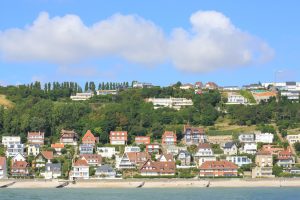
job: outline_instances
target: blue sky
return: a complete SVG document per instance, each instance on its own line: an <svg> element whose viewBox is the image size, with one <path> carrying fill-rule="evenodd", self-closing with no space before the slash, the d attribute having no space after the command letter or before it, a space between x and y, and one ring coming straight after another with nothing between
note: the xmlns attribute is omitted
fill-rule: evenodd
<svg viewBox="0 0 300 200"><path fill-rule="evenodd" d="M298 10L300 3L296 1L244 1L229 0L225 1L173 1L169 0L161 1L104 1L96 0L92 1L68 0L12 0L1 2L0 11L0 84L11 84L28 83L35 80L39 80L43 82L54 81L76 81L82 84L86 81L129 81L136 80L154 83L160 85L168 85L179 80L183 82L214 81L221 85L241 85L260 81L265 82L294 80L299 82L300 68L300 31L299 24L300 14Z"/></svg>

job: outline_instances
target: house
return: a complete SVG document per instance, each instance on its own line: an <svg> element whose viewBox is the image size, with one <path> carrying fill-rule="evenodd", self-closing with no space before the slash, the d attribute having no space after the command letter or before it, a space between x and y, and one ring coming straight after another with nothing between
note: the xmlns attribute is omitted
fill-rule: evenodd
<svg viewBox="0 0 300 200"><path fill-rule="evenodd" d="M168 145L167 146L163 146L163 152L167 153L168 154L172 154L174 157L174 155L178 155L179 152L183 150L184 151L188 150L187 149L187 148L188 147L184 146Z"/></svg>
<svg viewBox="0 0 300 200"><path fill-rule="evenodd" d="M18 154L18 153L23 154L24 154L24 144L9 144L6 148L6 156L8 157L12 157Z"/></svg>
<svg viewBox="0 0 300 200"><path fill-rule="evenodd" d="M299 101L297 100L299 100L300 92L298 91L281 91L280 94L280 96L285 97L289 100Z"/></svg>
<svg viewBox="0 0 300 200"><path fill-rule="evenodd" d="M62 143L53 143L55 144L51 144L51 148L53 148L55 150L56 154L61 155L61 151L64 147L64 144Z"/></svg>
<svg viewBox="0 0 300 200"><path fill-rule="evenodd" d="M27 162L25 161L14 161L12 162L11 171L11 175L16 177L27 176L29 175L29 167Z"/></svg>
<svg viewBox="0 0 300 200"><path fill-rule="evenodd" d="M251 143L255 142L255 135L253 134L241 133L243 134L240 134L238 138L241 143L249 143L247 142Z"/></svg>
<svg viewBox="0 0 300 200"><path fill-rule="evenodd" d="M40 145L38 144L31 144L27 146L27 155L30 156L37 156L40 152Z"/></svg>
<svg viewBox="0 0 300 200"><path fill-rule="evenodd" d="M53 152L51 151L41 151L36 157L34 162L34 166L38 168L43 167L45 167L46 162L47 163L51 163L51 161L53 158Z"/></svg>
<svg viewBox="0 0 300 200"><path fill-rule="evenodd" d="M63 143L65 145L71 145L76 146L77 144L78 138L78 134L73 130L65 130L63 129L61 130L60 143Z"/></svg>
<svg viewBox="0 0 300 200"><path fill-rule="evenodd" d="M181 98L175 98L172 97L168 98L149 98L144 100L147 102L149 102L153 104L155 110L156 109L164 107L167 107L172 108L178 110L180 110L182 107L191 106L193 105L193 101L191 99Z"/></svg>
<svg viewBox="0 0 300 200"><path fill-rule="evenodd" d="M26 160L23 154L19 153L17 154L13 157L12 157L11 161L26 161Z"/></svg>
<svg viewBox="0 0 300 200"><path fill-rule="evenodd" d="M275 92L265 91L267 92L252 92L252 94L257 104L258 103L259 103L263 101L266 102L272 97L276 97L277 95L277 93Z"/></svg>
<svg viewBox="0 0 300 200"><path fill-rule="evenodd" d="M277 145L266 144L262 146L262 151L268 152L273 155L277 155L280 153L278 152L284 151L284 148L276 146Z"/></svg>
<svg viewBox="0 0 300 200"><path fill-rule="evenodd" d="M170 162L165 162L153 161L150 159L149 159L141 166L140 170L141 176L171 176L175 175L176 167L175 163L174 161Z"/></svg>
<svg viewBox="0 0 300 200"><path fill-rule="evenodd" d="M94 92L90 91L86 91L88 92L79 93L75 93L77 94L75 95L70 96L71 100L76 101L84 101L89 99L94 96Z"/></svg>
<svg viewBox="0 0 300 200"><path fill-rule="evenodd" d="M194 85L192 84L186 83L188 84L183 84L178 88L185 90L193 89L194 87Z"/></svg>
<svg viewBox="0 0 300 200"><path fill-rule="evenodd" d="M96 143L96 139L95 137L90 130L87 130L87 131L83 137L82 140L82 144L86 144L94 146Z"/></svg>
<svg viewBox="0 0 300 200"><path fill-rule="evenodd" d="M268 152L260 151L261 152L257 152L255 159L256 168L255 166L252 170L252 178L263 177L267 178L271 178L275 176L273 174L272 176L273 170L272 171L273 163L273 159L272 155Z"/></svg>
<svg viewBox="0 0 300 200"><path fill-rule="evenodd" d="M80 144L79 146L79 150L80 154L93 154L94 150L94 146L90 144Z"/></svg>
<svg viewBox="0 0 300 200"><path fill-rule="evenodd" d="M285 168L291 168L295 163L295 159L292 154L290 150L291 149L289 149L279 152L278 159L277 163L276 163L277 165L282 167Z"/></svg>
<svg viewBox="0 0 300 200"><path fill-rule="evenodd" d="M42 132L38 131L40 132L28 132L27 139L27 143L30 144L44 145L44 134L46 133Z"/></svg>
<svg viewBox="0 0 300 200"><path fill-rule="evenodd" d="M112 158L116 153L115 147L97 147L97 153L103 157L106 158Z"/></svg>
<svg viewBox="0 0 300 200"><path fill-rule="evenodd" d="M170 162L174 161L174 159L172 154L164 154L160 155L158 159L157 160L157 161L162 162Z"/></svg>
<svg viewBox="0 0 300 200"><path fill-rule="evenodd" d="M125 153L130 152L140 152L141 151L140 147L136 146L126 146L124 151Z"/></svg>
<svg viewBox="0 0 300 200"><path fill-rule="evenodd" d="M239 86L225 86L221 89L223 89L223 91L236 91L240 90Z"/></svg>
<svg viewBox="0 0 300 200"><path fill-rule="evenodd" d="M46 179L55 179L59 178L62 174L61 167L61 163L46 163L45 168L45 172L41 173L44 177Z"/></svg>
<svg viewBox="0 0 300 200"><path fill-rule="evenodd" d="M293 167L290 169L290 173L296 175L300 175L300 168L298 167Z"/></svg>
<svg viewBox="0 0 300 200"><path fill-rule="evenodd" d="M238 151L238 149L235 143L233 142L229 142L225 143L222 147L223 150L225 155L237 155Z"/></svg>
<svg viewBox="0 0 300 200"><path fill-rule="evenodd" d="M227 94L227 104L244 104L248 103L248 100L244 97L241 95L234 92L231 92Z"/></svg>
<svg viewBox="0 0 300 200"><path fill-rule="evenodd" d="M149 159L150 157L150 155L148 153L144 152L127 152L129 153L124 153L122 157L117 162L116 167L119 169L133 169L139 166Z"/></svg>
<svg viewBox="0 0 300 200"><path fill-rule="evenodd" d="M194 87L198 89L202 89L203 85L203 83L198 81L199 82L196 82Z"/></svg>
<svg viewBox="0 0 300 200"><path fill-rule="evenodd" d="M74 163L73 164L72 169L73 167L72 171L71 171L69 176L71 180L78 179L89 179L89 167L88 163L85 159L81 158L83 159L79 159Z"/></svg>
<svg viewBox="0 0 300 200"><path fill-rule="evenodd" d="M200 166L205 162L208 161L216 161L216 155L215 157L212 149L209 143L203 143L198 145L196 154L194 156L194 161L199 164L197 165Z"/></svg>
<svg viewBox="0 0 300 200"><path fill-rule="evenodd" d="M175 133L172 131L165 131L163 135L162 136L162 144L165 145L176 145L177 141L177 137Z"/></svg>
<svg viewBox="0 0 300 200"><path fill-rule="evenodd" d="M135 88L152 88L153 86L153 84L151 83L147 83L135 81L132 82L132 87Z"/></svg>
<svg viewBox="0 0 300 200"><path fill-rule="evenodd" d="M98 167L97 168L95 174L96 176L106 178L115 178L116 176L116 171L111 167L113 166L109 165L106 164Z"/></svg>
<svg viewBox="0 0 300 200"><path fill-rule="evenodd" d="M205 161L200 167L200 171L199 175L202 177L211 177L228 176L238 176L238 166L231 162L227 161Z"/></svg>
<svg viewBox="0 0 300 200"><path fill-rule="evenodd" d="M85 159L87 162L89 166L101 166L102 162L102 156L97 154L82 154L78 157L80 157L80 159Z"/></svg>
<svg viewBox="0 0 300 200"><path fill-rule="evenodd" d="M240 167L244 165L247 165L252 163L252 160L246 156L228 156L227 155L226 160L235 164Z"/></svg>
<svg viewBox="0 0 300 200"><path fill-rule="evenodd" d="M146 152L151 153L159 153L160 149L160 145L158 144L150 144L146 145Z"/></svg>
<svg viewBox="0 0 300 200"><path fill-rule="evenodd" d="M117 95L118 93L118 91L116 90L98 90L96 91L97 95Z"/></svg>
<svg viewBox="0 0 300 200"><path fill-rule="evenodd" d="M287 135L287 139L290 144L294 144L295 143L300 142L300 134L292 134L294 135L290 134L292 135Z"/></svg>
<svg viewBox="0 0 300 200"><path fill-rule="evenodd" d="M180 162L180 165L183 166L189 166L191 162L191 154L187 151L182 150L178 153L177 160L181 161Z"/></svg>
<svg viewBox="0 0 300 200"><path fill-rule="evenodd" d="M256 142L267 143L273 143L274 135L271 133L266 133L256 132L255 135L255 140Z"/></svg>
<svg viewBox="0 0 300 200"><path fill-rule="evenodd" d="M183 143L185 143L187 145L198 145L199 143L203 143L207 142L207 136L206 136L203 128L193 127L192 127L188 125L184 125L183 136Z"/></svg>
<svg viewBox="0 0 300 200"><path fill-rule="evenodd" d="M240 149L240 153L252 154L252 155L256 154L257 150L257 144L254 142L247 142L249 143L244 143L242 147Z"/></svg>
<svg viewBox="0 0 300 200"><path fill-rule="evenodd" d="M150 144L151 143L150 136L136 136L135 139L135 143L138 145L143 144L147 145L145 144Z"/></svg>
<svg viewBox="0 0 300 200"><path fill-rule="evenodd" d="M211 90L213 90L218 89L218 85L216 83L212 82L209 82L205 84L205 88Z"/></svg>
<svg viewBox="0 0 300 200"><path fill-rule="evenodd" d="M21 140L20 136L2 136L2 144L6 147L10 145L14 145L21 144Z"/></svg>
<svg viewBox="0 0 300 200"><path fill-rule="evenodd" d="M127 139L128 141L127 135L128 135L127 131L111 131L110 134L110 144L113 145L123 145L127 144Z"/></svg>
<svg viewBox="0 0 300 200"><path fill-rule="evenodd" d="M7 176L7 168L6 157L0 157L0 179L5 179Z"/></svg>

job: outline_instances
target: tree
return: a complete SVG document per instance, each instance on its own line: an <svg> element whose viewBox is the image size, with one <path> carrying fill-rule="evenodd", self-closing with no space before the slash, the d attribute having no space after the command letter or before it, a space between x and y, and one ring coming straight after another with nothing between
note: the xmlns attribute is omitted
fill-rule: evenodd
<svg viewBox="0 0 300 200"><path fill-rule="evenodd" d="M87 81L85 84L85 91L88 91L89 90L89 86Z"/></svg>
<svg viewBox="0 0 300 200"><path fill-rule="evenodd" d="M283 170L283 168L277 165L274 165L273 168L273 174L277 177L278 177L282 174Z"/></svg>

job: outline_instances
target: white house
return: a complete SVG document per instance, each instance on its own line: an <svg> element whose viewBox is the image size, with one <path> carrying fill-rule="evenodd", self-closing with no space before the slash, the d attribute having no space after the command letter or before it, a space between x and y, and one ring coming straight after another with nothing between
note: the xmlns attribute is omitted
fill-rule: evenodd
<svg viewBox="0 0 300 200"><path fill-rule="evenodd" d="M9 144L7 147L6 152L6 156L8 157L12 157L18 154L18 153L23 154L24 154L24 144Z"/></svg>
<svg viewBox="0 0 300 200"><path fill-rule="evenodd" d="M90 144L80 144L79 147L80 154L93 154L94 146Z"/></svg>
<svg viewBox="0 0 300 200"><path fill-rule="evenodd" d="M240 142L242 143L246 143L251 142L249 143L255 142L255 136L256 135L252 134L243 133L238 136L240 137L238 137Z"/></svg>
<svg viewBox="0 0 300 200"><path fill-rule="evenodd" d="M89 99L94 96L94 93L91 91L86 91L88 92L80 93L76 93L76 95L74 95L70 96L71 100L76 101L84 101Z"/></svg>
<svg viewBox="0 0 300 200"><path fill-rule="evenodd" d="M250 154L254 155L257 151L257 145L254 141L253 143L244 143L243 147L241 147L240 152L243 153Z"/></svg>
<svg viewBox="0 0 300 200"><path fill-rule="evenodd" d="M45 172L41 173L44 177L46 179L56 179L61 176L61 164L59 163L46 163L45 168Z"/></svg>
<svg viewBox="0 0 300 200"><path fill-rule="evenodd" d="M108 158L112 158L116 153L115 147L97 147L97 153L103 157Z"/></svg>
<svg viewBox="0 0 300 200"><path fill-rule="evenodd" d="M271 133L266 133L256 132L255 135L255 140L256 142L267 143L272 143L273 141L274 135Z"/></svg>
<svg viewBox="0 0 300 200"><path fill-rule="evenodd" d="M97 91L97 95L117 95L118 91L117 93L117 90L97 90L96 93Z"/></svg>
<svg viewBox="0 0 300 200"><path fill-rule="evenodd" d="M2 144L6 147L9 145L13 145L20 144L21 142L21 140L20 136L2 136Z"/></svg>
<svg viewBox="0 0 300 200"><path fill-rule="evenodd" d="M296 135L287 135L287 139L290 144L293 144L297 142L300 142L300 134Z"/></svg>
<svg viewBox="0 0 300 200"><path fill-rule="evenodd" d="M235 143L233 142L229 142L225 143L222 147L223 150L225 155L236 155L238 150L238 149Z"/></svg>
<svg viewBox="0 0 300 200"><path fill-rule="evenodd" d="M209 161L216 161L216 157L215 157L212 149L209 143L202 143L198 145L197 151L195 155L194 154L194 159L197 163L198 162L199 166L201 166L204 162Z"/></svg>
<svg viewBox="0 0 300 200"><path fill-rule="evenodd" d="M234 163L240 167L244 165L251 164L252 162L252 160L246 156L228 156L227 155L226 160Z"/></svg>
<svg viewBox="0 0 300 200"><path fill-rule="evenodd" d="M237 86L224 86L223 89L225 91L237 91L241 89Z"/></svg>
<svg viewBox="0 0 300 200"><path fill-rule="evenodd" d="M146 99L146 102L152 102L155 110L156 109L163 107L166 107L173 108L177 110L179 110L184 106L192 106L193 104L192 100L191 99L181 98L175 98L169 97L171 98L150 98Z"/></svg>
<svg viewBox="0 0 300 200"><path fill-rule="evenodd" d="M36 144L31 144L27 146L27 155L30 156L37 156L40 152L40 145Z"/></svg>
<svg viewBox="0 0 300 200"><path fill-rule="evenodd" d="M14 162L19 161L26 161L26 160L23 154L19 153L17 154L13 157L12 158L13 163Z"/></svg>
<svg viewBox="0 0 300 200"><path fill-rule="evenodd" d="M124 151L125 153L130 152L140 152L141 151L140 147L136 146L126 146Z"/></svg>
<svg viewBox="0 0 300 200"><path fill-rule="evenodd" d="M229 93L228 94L228 99L227 104L245 104L249 101L246 98L239 94L237 93L231 92Z"/></svg>
<svg viewBox="0 0 300 200"><path fill-rule="evenodd" d="M73 165L73 169L70 173L70 178L71 180L78 179L89 179L89 166L86 160L84 159L78 159Z"/></svg>
<svg viewBox="0 0 300 200"><path fill-rule="evenodd" d="M281 91L281 96L284 96L288 98L286 99L293 100L299 100L300 92L298 91Z"/></svg>

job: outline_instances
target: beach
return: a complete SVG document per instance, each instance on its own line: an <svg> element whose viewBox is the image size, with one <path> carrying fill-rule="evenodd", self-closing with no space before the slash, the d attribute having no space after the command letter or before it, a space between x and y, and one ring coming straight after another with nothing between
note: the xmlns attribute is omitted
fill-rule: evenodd
<svg viewBox="0 0 300 200"><path fill-rule="evenodd" d="M292 178L288 179L198 179L185 180L175 179L148 179L112 180L80 180L75 183L71 182L64 188L136 188L140 186L144 188L202 188L206 187L219 188L229 188L270 187L300 187L300 179L296 178ZM0 180L0 186L16 182L13 184L7 187L9 188L54 188L68 181L60 180L17 180L11 179L9 180Z"/></svg>

